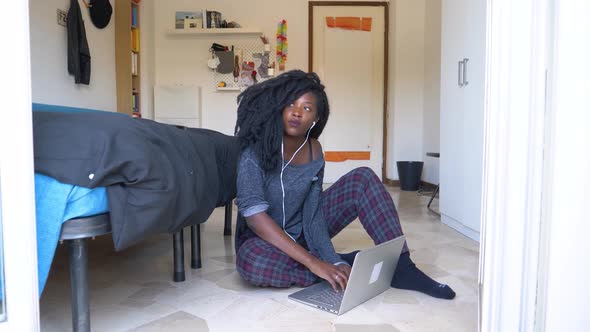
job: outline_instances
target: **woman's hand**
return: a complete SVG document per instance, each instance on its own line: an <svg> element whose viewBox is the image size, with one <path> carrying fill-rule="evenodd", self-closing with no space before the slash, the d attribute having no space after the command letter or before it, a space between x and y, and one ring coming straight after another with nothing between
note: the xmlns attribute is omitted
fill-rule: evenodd
<svg viewBox="0 0 590 332"><path fill-rule="evenodd" d="M329 282L335 291L337 291L340 289L344 291L348 282L348 279L350 275L350 266L344 264L338 265L334 265L318 259L313 265L309 267L312 272L319 277Z"/></svg>
<svg viewBox="0 0 590 332"><path fill-rule="evenodd" d="M346 274L347 278L347 280L349 279L351 272L352 267L347 264L339 264L341 265L337 265L337 266L342 272Z"/></svg>

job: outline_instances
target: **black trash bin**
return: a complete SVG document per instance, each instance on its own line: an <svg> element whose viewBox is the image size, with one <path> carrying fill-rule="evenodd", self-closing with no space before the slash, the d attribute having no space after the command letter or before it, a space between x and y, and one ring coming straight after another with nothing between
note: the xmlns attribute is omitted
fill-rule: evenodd
<svg viewBox="0 0 590 332"><path fill-rule="evenodd" d="M421 175L424 163L421 161L397 161L397 168L400 181L401 190L406 191L416 191L420 188Z"/></svg>

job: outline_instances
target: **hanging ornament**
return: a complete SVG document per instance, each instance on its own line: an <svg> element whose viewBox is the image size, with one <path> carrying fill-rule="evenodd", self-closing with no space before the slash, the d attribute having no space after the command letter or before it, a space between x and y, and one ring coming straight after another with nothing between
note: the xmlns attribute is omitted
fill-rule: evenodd
<svg viewBox="0 0 590 332"><path fill-rule="evenodd" d="M287 20L283 20L278 23L277 29L276 40L276 62L278 63L280 72L285 70L285 65L287 58L288 49L287 36Z"/></svg>

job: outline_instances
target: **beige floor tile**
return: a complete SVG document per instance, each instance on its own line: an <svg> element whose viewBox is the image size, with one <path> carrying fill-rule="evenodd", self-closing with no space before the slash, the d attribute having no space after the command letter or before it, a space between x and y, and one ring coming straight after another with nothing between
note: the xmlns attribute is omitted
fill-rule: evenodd
<svg viewBox="0 0 590 332"><path fill-rule="evenodd" d="M186 332L208 332L209 329L206 321L201 318L195 316L181 311L179 311L157 320L144 325L132 330L134 332L156 332L163 331Z"/></svg>
<svg viewBox="0 0 590 332"><path fill-rule="evenodd" d="M133 247L121 252L113 252L111 238L105 235L89 243L89 264L92 331L327 331L345 332L352 331L396 332L401 331L477 331L477 281L479 245L441 223L439 217L425 209L429 198L417 196L415 192L402 192L396 189L390 189L409 243L412 257L418 266L437 280L450 285L457 293L456 300L449 301L436 299L414 291L390 289L341 316L337 316L289 300L287 296L298 289L273 289L254 287L242 281L236 271L232 237L223 237L224 208L216 209L208 222L201 227L202 239L203 269L190 270L189 244L190 236L185 231L185 249L186 281L178 284L172 281L172 241L170 235L156 235ZM42 331L71 331L69 274L66 247L59 245L46 288L40 301ZM338 253L374 246L372 240L367 236L359 222L355 221L333 240ZM433 207L438 209L438 201L434 200Z"/></svg>

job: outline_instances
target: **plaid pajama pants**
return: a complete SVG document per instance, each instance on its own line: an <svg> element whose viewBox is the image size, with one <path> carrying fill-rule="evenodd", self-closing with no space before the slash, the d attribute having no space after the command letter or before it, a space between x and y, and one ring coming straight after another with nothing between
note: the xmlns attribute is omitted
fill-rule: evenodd
<svg viewBox="0 0 590 332"><path fill-rule="evenodd" d="M379 244L398 237L403 234L394 202L382 183L370 168L362 167L353 170L342 177L335 183L322 193L321 202L324 216L329 225L329 233L332 238L358 217L365 230L375 243ZM293 259L277 248L257 236L249 230L239 240L240 245L237 253L236 264L237 270L241 277L250 283L258 286L289 287L293 285L304 287L308 286L316 282L318 277L303 265ZM409 251L405 243L403 252ZM299 243L308 248L304 242Z"/></svg>

